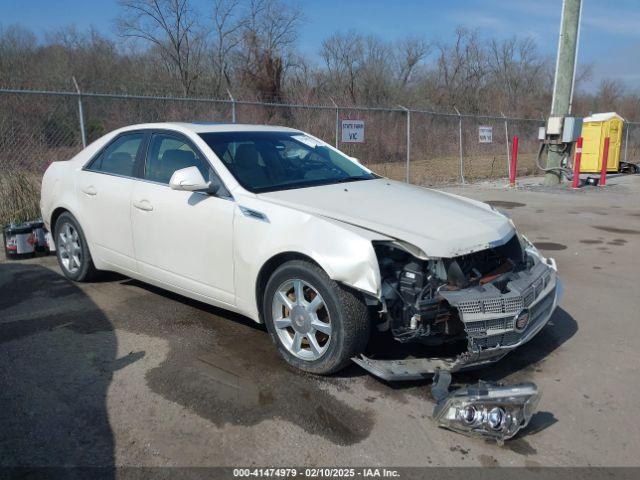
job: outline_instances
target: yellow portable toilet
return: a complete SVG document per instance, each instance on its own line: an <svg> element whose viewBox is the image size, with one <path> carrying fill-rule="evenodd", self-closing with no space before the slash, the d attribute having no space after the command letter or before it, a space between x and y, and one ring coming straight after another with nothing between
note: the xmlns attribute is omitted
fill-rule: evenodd
<svg viewBox="0 0 640 480"><path fill-rule="evenodd" d="M609 137L610 141L609 146L609 152L607 164L607 172L619 172L620 155L624 120L621 116L614 112L594 114L583 119L582 133L583 141L580 171L586 173L599 173L601 172L605 138Z"/></svg>

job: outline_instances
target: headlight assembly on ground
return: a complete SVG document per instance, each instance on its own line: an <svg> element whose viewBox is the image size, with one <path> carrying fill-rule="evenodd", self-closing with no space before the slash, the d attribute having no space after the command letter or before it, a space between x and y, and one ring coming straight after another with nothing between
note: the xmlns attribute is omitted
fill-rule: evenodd
<svg viewBox="0 0 640 480"><path fill-rule="evenodd" d="M509 386L499 386L481 382L475 385L459 389L440 399L433 412L433 419L441 426L463 434L492 438L500 443L512 437L522 428L528 424L538 403L540 396L537 386L530 382Z"/></svg>

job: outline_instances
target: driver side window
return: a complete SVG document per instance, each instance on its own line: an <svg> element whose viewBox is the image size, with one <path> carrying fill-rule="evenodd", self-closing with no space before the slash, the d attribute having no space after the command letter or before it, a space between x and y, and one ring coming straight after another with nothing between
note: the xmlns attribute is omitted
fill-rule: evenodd
<svg viewBox="0 0 640 480"><path fill-rule="evenodd" d="M145 179L164 184L168 184L173 173L178 170L194 166L196 166L205 179L210 179L212 175L211 169L207 161L200 157L199 153L194 150L187 141L173 135L159 133L153 134L149 146L145 164L144 177Z"/></svg>

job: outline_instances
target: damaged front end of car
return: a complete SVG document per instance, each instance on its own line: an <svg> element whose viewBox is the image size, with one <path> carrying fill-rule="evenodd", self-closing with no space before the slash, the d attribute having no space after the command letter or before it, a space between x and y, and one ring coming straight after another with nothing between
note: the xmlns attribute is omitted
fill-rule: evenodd
<svg viewBox="0 0 640 480"><path fill-rule="evenodd" d="M381 300L378 330L388 332L396 342L424 344L425 356L406 356L394 359L361 356L353 360L374 375L388 381L428 378L439 372L454 372L486 365L497 361L535 336L547 323L559 301L562 291L554 259L545 259L528 240L514 232L510 237L487 248L450 258L431 258L416 249L399 242L375 242L374 247L378 258L381 277ZM459 390L438 402L433 416L440 425L464 433L477 434L503 440L511 437L528 422L539 395L535 385L527 384L526 389L483 384ZM430 351L446 351L445 355L429 355Z"/></svg>

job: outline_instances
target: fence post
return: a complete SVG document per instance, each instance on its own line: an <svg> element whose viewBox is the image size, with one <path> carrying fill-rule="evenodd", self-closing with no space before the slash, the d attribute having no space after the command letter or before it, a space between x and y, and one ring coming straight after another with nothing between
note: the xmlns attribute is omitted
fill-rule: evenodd
<svg viewBox="0 0 640 480"><path fill-rule="evenodd" d="M78 83L73 75L72 78L77 94L78 101L79 119L79 123L83 148L87 147L86 146L86 134L85 130L83 109L81 92Z"/></svg>
<svg viewBox="0 0 640 480"><path fill-rule="evenodd" d="M603 154L601 172L600 180L599 185L602 187L606 185L606 180L607 168L609 149L610 139L609 137L605 137L604 141Z"/></svg>
<svg viewBox="0 0 640 480"><path fill-rule="evenodd" d="M407 108L401 105L398 106L405 111L407 116L406 119L406 183L410 183L410 164L411 142L411 111Z"/></svg>
<svg viewBox="0 0 640 480"><path fill-rule="evenodd" d="M508 124L508 120L506 116L505 116L503 112L500 112L502 117L504 118L505 137L506 143L506 159L508 175L510 178L511 172L511 165L509 156L510 154L510 145L509 141Z"/></svg>
<svg viewBox="0 0 640 480"><path fill-rule="evenodd" d="M236 102L229 89L226 90L231 101L231 103L232 123L236 124Z"/></svg>
<svg viewBox="0 0 640 480"><path fill-rule="evenodd" d="M459 144L460 166L460 180L461 184L465 184L464 171L463 148L462 124L462 116L459 110L454 106L454 110L455 110L458 116L459 120Z"/></svg>
<svg viewBox="0 0 640 480"><path fill-rule="evenodd" d="M339 108L335 101L330 97L331 102L332 102L335 107L335 148L338 148L339 144L339 129L340 125L339 112Z"/></svg>

